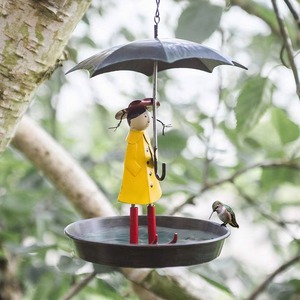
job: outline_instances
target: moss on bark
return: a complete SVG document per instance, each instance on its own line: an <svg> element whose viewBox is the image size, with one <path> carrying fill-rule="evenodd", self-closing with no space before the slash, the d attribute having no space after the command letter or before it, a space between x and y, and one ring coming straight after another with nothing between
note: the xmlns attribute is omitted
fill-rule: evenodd
<svg viewBox="0 0 300 300"><path fill-rule="evenodd" d="M65 47L75 27L80 20L87 9L91 1L69 0L45 0L39 1L26 0L22 1L6 1L5 4L0 4L0 27L3 37L0 44L0 147L0 153L4 151L13 136L19 121L29 106L33 95L36 89L43 81L49 77L59 64L57 63L62 56Z"/></svg>

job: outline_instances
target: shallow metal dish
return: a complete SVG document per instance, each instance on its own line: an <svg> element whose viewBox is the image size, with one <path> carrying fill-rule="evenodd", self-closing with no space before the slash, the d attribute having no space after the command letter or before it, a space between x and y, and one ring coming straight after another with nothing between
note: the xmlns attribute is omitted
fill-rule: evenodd
<svg viewBox="0 0 300 300"><path fill-rule="evenodd" d="M147 216L139 216L139 244L129 244L129 216L118 216L118 217L96 218L81 220L71 224L65 228L65 234L73 240L79 257L87 261L99 264L121 267L142 268L158 268L180 266L186 266L208 262L218 257L222 249L224 241L230 234L229 229L217 223L204 220L190 218L167 216L157 216L156 220L157 224L158 244L149 246L147 236ZM174 233L178 233L178 240L176 244L167 244L172 240Z"/></svg>

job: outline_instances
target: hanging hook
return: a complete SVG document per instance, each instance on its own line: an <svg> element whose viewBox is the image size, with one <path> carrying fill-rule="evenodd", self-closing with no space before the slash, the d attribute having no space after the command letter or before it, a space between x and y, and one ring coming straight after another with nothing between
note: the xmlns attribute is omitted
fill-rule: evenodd
<svg viewBox="0 0 300 300"><path fill-rule="evenodd" d="M162 172L161 177L158 173L158 169L157 152L157 148L154 148L154 157L153 161L154 167L155 176L159 181L163 181L166 175L166 164L164 163L162 163Z"/></svg>

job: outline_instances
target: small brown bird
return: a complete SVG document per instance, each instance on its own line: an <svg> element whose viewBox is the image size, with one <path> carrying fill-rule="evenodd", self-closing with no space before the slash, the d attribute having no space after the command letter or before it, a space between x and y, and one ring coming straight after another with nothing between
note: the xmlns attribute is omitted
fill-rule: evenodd
<svg viewBox="0 0 300 300"><path fill-rule="evenodd" d="M233 227L239 228L239 226L236 220L235 215L233 211L230 206L224 204L219 201L215 201L212 205L212 208L213 210L209 218L210 219L213 213L216 212L219 218L223 223L223 224L221 225L226 226L227 223Z"/></svg>

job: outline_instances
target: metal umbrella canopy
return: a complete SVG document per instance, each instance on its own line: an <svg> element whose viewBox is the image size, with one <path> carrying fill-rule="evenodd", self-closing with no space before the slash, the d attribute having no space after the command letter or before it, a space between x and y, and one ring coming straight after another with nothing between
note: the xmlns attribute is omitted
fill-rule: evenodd
<svg viewBox="0 0 300 300"><path fill-rule="evenodd" d="M212 72L215 67L221 65L227 65L236 66L245 69L247 68L234 61L230 58L210 48L201 45L197 43L185 40L172 38L170 39L163 39L154 38L148 39L138 40L110 48L99 53L81 62L66 73L69 73L79 69L84 69L89 71L90 77L109 72L121 70L129 70L138 72L149 76L153 74L153 68L154 62L157 62L157 72L174 68L189 68L201 70L207 72Z"/></svg>
<svg viewBox="0 0 300 300"><path fill-rule="evenodd" d="M151 39L138 40L110 48L99 53L81 62L67 72L67 74L76 70L83 69L89 71L91 77L101 74L114 71L126 70L138 72L148 76L153 75L153 119L156 120L157 76L159 71L175 68L188 68L200 70L211 73L216 66L223 65L236 66L247 70L247 68L228 57L208 47L203 46L197 43L185 40L173 38L169 39L160 39L156 37ZM154 165L155 175L158 180L164 180L166 172L166 167L164 163L162 165L162 175L158 175L157 160L157 155L158 147L156 122L153 122L153 133Z"/></svg>

